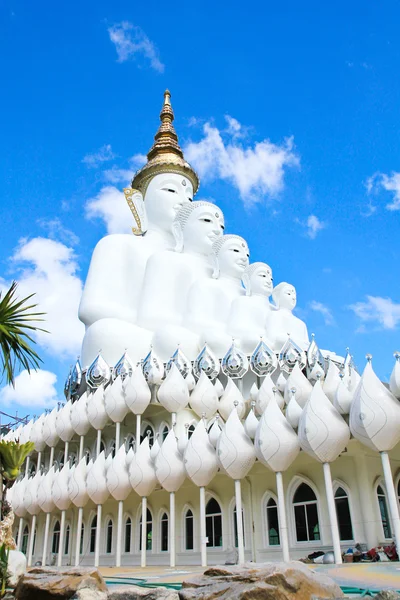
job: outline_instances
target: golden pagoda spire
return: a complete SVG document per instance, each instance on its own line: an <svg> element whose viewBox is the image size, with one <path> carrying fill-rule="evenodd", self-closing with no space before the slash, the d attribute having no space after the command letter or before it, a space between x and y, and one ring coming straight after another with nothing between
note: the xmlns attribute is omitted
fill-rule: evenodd
<svg viewBox="0 0 400 600"><path fill-rule="evenodd" d="M199 180L197 175L191 166L185 161L182 150L179 145L177 134L173 125L174 113L171 104L171 95L168 89L164 93L164 100L160 116L161 123L154 139L154 143L147 155L148 162L135 175L132 181L132 188L140 190L143 196L151 179L157 174L170 172L182 174L190 180L193 186L194 195L197 191L199 186Z"/></svg>

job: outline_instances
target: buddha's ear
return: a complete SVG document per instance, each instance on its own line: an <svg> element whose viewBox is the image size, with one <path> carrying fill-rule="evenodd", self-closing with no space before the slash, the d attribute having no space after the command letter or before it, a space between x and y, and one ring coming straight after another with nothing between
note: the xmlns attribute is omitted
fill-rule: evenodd
<svg viewBox="0 0 400 600"><path fill-rule="evenodd" d="M212 278L217 279L218 279L220 275L220 271L218 259L217 255L213 252L211 255L211 265L213 268Z"/></svg>
<svg viewBox="0 0 400 600"><path fill-rule="evenodd" d="M251 289L250 278L248 274L246 273L245 272L242 276L242 279L241 279L246 292L246 296L250 296L251 294Z"/></svg>
<svg viewBox="0 0 400 600"><path fill-rule="evenodd" d="M182 252L184 248L183 232L182 229L180 222L175 220L172 224L172 231L175 242L175 246L174 251L177 252Z"/></svg>

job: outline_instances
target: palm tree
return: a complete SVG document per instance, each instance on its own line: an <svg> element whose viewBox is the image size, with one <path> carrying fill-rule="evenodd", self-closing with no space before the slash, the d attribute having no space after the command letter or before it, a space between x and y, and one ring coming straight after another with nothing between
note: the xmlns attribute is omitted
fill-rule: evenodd
<svg viewBox="0 0 400 600"><path fill-rule="evenodd" d="M14 385L16 369L26 369L29 373L32 369L36 370L42 361L32 346L36 341L30 336L36 331L46 331L33 324L42 320L43 312L32 312L38 304L28 304L34 293L21 300L16 297L17 282L13 281L9 289L4 293L0 293L0 382L5 377L6 383Z"/></svg>

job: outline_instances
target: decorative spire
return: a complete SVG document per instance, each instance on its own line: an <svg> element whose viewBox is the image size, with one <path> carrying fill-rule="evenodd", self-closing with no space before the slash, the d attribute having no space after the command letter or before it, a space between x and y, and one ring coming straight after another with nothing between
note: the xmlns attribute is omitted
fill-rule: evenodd
<svg viewBox="0 0 400 600"><path fill-rule="evenodd" d="M193 186L194 195L197 191L199 186L199 180L197 175L191 166L185 161L182 150L179 145L177 135L173 125L174 115L170 100L171 95L168 89L164 93L164 100L160 116L161 123L155 137L154 143L147 155L148 162L135 175L132 181L132 188L140 190L144 195L151 179L157 174L170 172L182 174L190 180Z"/></svg>

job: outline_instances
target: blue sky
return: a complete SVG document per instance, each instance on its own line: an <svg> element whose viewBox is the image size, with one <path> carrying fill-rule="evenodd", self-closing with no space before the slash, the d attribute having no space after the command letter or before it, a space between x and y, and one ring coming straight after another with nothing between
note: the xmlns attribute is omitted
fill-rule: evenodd
<svg viewBox="0 0 400 600"><path fill-rule="evenodd" d="M1 213L0 276L3 287L15 276L21 283L21 291L36 292L47 313L53 337L39 337L44 372L34 381L22 380L16 392L0 390L1 403L9 409L30 412L59 398L67 371L79 350L80 325L74 316L93 247L102 236L126 226L120 191L152 144L165 87L170 88L180 142L200 173L202 182L198 197L212 199L224 209L227 231L242 235L248 240L252 260L264 260L272 266L275 283L284 280L296 285L299 311L320 346L343 354L347 345L362 369L367 351L374 355L374 366L382 380L388 380L393 364L392 352L400 347L399 219L400 215L400 80L397 75L400 55L398 28L400 9L396 2L338 2L334 5L318 2L207 2L138 4L121 0L59 3L0 0L0 60L2 93L0 97L0 209Z"/></svg>

